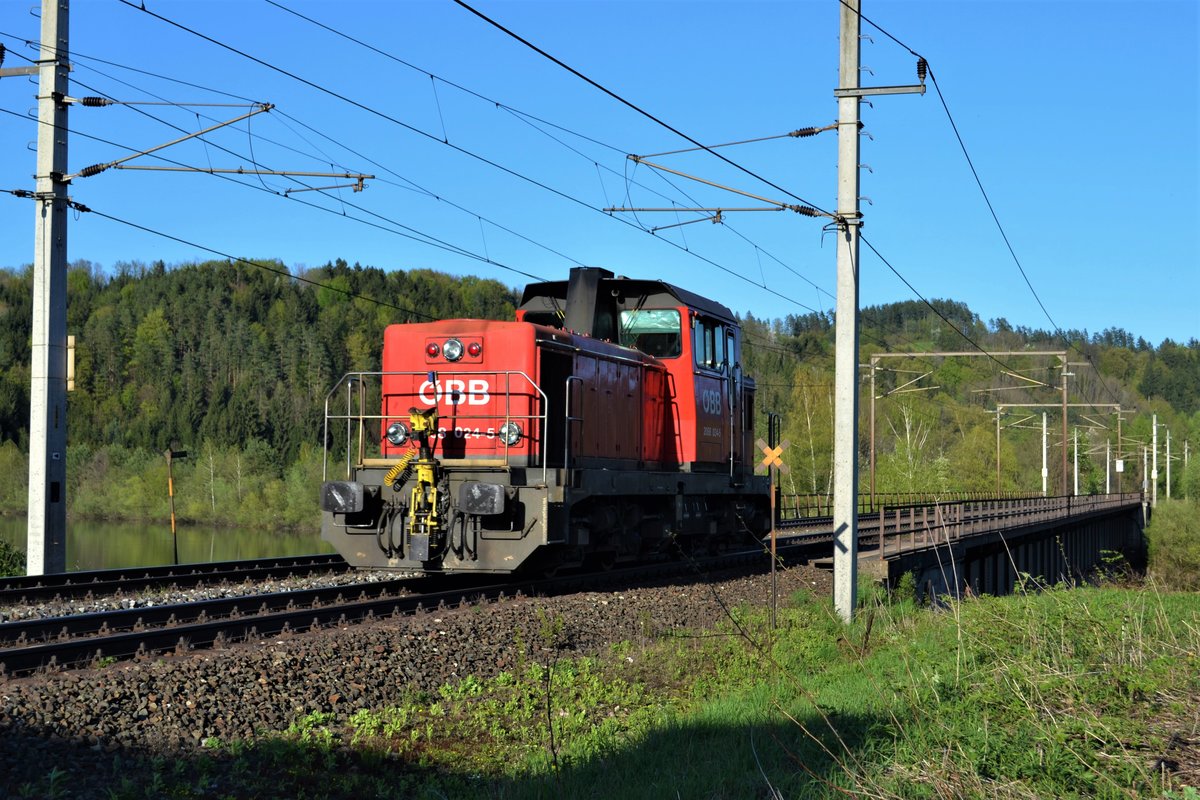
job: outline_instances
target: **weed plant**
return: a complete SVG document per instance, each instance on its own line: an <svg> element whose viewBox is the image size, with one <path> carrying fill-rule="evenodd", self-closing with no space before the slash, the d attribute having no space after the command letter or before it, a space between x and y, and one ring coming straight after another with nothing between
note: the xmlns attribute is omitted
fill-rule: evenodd
<svg viewBox="0 0 1200 800"><path fill-rule="evenodd" d="M5 541L0 541L0 577L24 575L26 570L26 553Z"/></svg>

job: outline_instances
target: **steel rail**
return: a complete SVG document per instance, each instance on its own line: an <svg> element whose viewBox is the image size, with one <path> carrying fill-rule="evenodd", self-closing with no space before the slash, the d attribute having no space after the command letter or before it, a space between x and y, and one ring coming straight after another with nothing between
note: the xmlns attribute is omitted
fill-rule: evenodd
<svg viewBox="0 0 1200 800"><path fill-rule="evenodd" d="M330 571L346 571L349 567L337 553L221 562L124 568L32 576L19 576L0 579L0 607L46 599L104 595L162 586L195 586L203 583L236 582Z"/></svg>
<svg viewBox="0 0 1200 800"><path fill-rule="evenodd" d="M23 619L0 624L0 646L23 645L122 632L260 615L291 608L311 608L342 603L355 599L378 598L406 593L414 579L394 579L386 581L228 597L213 598L182 603L167 603L46 618Z"/></svg>

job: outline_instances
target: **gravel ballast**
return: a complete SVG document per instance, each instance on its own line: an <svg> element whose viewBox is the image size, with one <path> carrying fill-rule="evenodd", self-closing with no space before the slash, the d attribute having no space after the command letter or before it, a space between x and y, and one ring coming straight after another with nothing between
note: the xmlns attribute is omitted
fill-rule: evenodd
<svg viewBox="0 0 1200 800"><path fill-rule="evenodd" d="M124 758L188 758L214 739L230 742L284 729L306 713L325 712L342 722L361 709L379 710L399 702L404 689L430 691L469 675L485 679L513 667L542 648L544 619L562 623L557 643L564 655L591 655L623 640L642 645L673 631L708 628L738 604L766 605L769 597L770 576L757 575L693 583L681 581L614 592L587 592L548 598L511 598L492 603L431 610L415 615L268 639L217 650L198 651L106 667L13 679L0 683L0 786L15 787L41 779L56 765L75 786L68 796L106 796L99 776L114 772ZM800 589L828 595L830 575L810 568L793 568L779 572L780 598Z"/></svg>

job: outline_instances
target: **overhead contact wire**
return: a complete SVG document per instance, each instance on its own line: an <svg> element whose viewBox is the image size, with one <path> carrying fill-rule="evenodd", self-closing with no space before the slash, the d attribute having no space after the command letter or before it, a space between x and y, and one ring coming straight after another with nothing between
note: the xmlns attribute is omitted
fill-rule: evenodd
<svg viewBox="0 0 1200 800"><path fill-rule="evenodd" d="M1099 381L1111 399L1119 403L1119 399L1103 379L1090 356L1068 339L1062 329L1052 317L1025 271L997 214L970 155L938 82L933 68L922 55L878 24L851 6L844 0L839 0L843 6L855 12L862 21L866 22L886 37L926 64L930 78L945 113L987 207L1016 266L1035 300L1063 343L1086 359L1097 372Z"/></svg>
<svg viewBox="0 0 1200 800"><path fill-rule="evenodd" d="M747 175L828 216L834 216L830 212L763 177L703 144L570 66L541 48L474 8L463 0L452 0L458 5L527 47L610 97L697 147ZM127 4L130 0L121 0Z"/></svg>

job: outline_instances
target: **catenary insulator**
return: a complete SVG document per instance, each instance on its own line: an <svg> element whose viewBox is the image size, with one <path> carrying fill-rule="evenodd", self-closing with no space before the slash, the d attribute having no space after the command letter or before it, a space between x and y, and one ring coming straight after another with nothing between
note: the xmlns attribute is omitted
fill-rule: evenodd
<svg viewBox="0 0 1200 800"><path fill-rule="evenodd" d="M917 73L919 81L923 84L926 80L928 64L925 58L919 58L917 64Z"/></svg>
<svg viewBox="0 0 1200 800"><path fill-rule="evenodd" d="M87 167L80 171L79 176L82 178L90 177L105 171L108 167L108 165L102 164L95 164Z"/></svg>
<svg viewBox="0 0 1200 800"><path fill-rule="evenodd" d="M88 96L81 98L80 103L86 107L101 107L111 105L115 101L109 100L111 99L95 96Z"/></svg>

